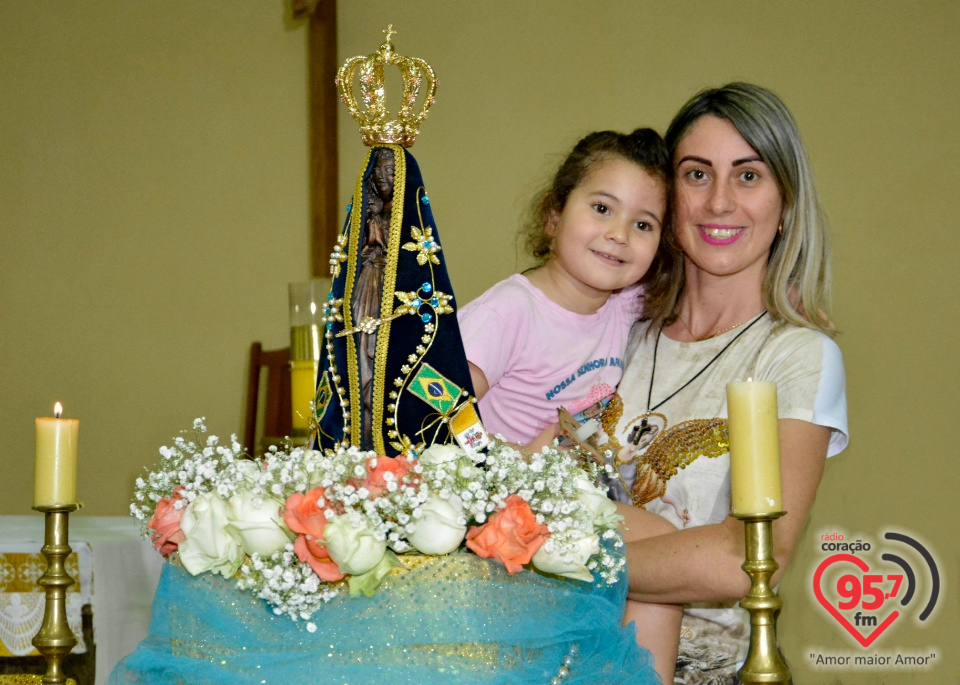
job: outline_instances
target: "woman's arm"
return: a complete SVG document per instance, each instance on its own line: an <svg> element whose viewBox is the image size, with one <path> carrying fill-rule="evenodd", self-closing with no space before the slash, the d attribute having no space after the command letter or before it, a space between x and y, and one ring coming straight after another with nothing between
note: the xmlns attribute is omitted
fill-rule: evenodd
<svg viewBox="0 0 960 685"><path fill-rule="evenodd" d="M626 543L631 599L657 604L738 600L746 594L750 586L749 579L740 567L744 561L744 531L742 521L729 517L720 523L690 528L667 534ZM784 508L787 514L774 522L774 555L780 567L772 580L776 583L788 563L808 517L823 472L831 429L795 419L779 420L779 430Z"/></svg>

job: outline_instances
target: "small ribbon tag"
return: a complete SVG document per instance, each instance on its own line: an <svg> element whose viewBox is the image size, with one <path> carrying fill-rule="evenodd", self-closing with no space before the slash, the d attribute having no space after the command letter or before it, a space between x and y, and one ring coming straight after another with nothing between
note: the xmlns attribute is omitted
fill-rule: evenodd
<svg viewBox="0 0 960 685"><path fill-rule="evenodd" d="M490 444L490 439L483 426L472 402L463 405L451 418L450 427L458 444L472 457L485 448Z"/></svg>

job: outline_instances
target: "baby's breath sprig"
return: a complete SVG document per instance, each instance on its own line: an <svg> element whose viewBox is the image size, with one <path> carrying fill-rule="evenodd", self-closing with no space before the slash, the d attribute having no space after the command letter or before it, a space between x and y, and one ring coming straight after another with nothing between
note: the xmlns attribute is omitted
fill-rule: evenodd
<svg viewBox="0 0 960 685"><path fill-rule="evenodd" d="M176 487L180 485L181 506L185 507L199 495L212 490L219 490L224 485L221 496L226 497L226 492L235 493L235 486L231 488L229 468L246 455L244 449L239 443L236 435L231 435L230 445L222 445L216 435L207 435L205 419L201 417L194 420L192 430L185 430L173 440L173 446L162 446L159 451L161 459L159 467L136 479L134 497L130 507L131 515L140 521L145 533L146 524L152 516L159 501L172 496Z"/></svg>

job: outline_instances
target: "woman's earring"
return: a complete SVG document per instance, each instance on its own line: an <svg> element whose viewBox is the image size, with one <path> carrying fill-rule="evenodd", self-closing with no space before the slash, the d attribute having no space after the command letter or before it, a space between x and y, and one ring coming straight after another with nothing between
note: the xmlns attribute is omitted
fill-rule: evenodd
<svg viewBox="0 0 960 685"><path fill-rule="evenodd" d="M781 237L783 234L783 228L782 221L779 225L778 229L778 233Z"/></svg>

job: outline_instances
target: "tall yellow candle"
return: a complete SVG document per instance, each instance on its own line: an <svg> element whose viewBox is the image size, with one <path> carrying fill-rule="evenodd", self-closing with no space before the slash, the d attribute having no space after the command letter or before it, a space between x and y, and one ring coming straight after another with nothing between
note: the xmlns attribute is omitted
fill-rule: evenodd
<svg viewBox="0 0 960 685"><path fill-rule="evenodd" d="M727 383L726 388L731 470L731 498L732 512L736 515L765 514L782 511L781 472L780 466L777 398L776 384L772 382L749 380L745 382Z"/></svg>
<svg viewBox="0 0 960 685"><path fill-rule="evenodd" d="M310 405L315 399L318 368L318 362L314 360L296 360L291 362L291 394L292 426L294 434L305 435L308 431L311 412Z"/></svg>
<svg viewBox="0 0 960 685"><path fill-rule="evenodd" d="M79 420L61 418L62 407L58 401L55 407L54 418L36 418L35 482L34 487L34 507L74 504L77 502L76 493L77 467L77 449Z"/></svg>

